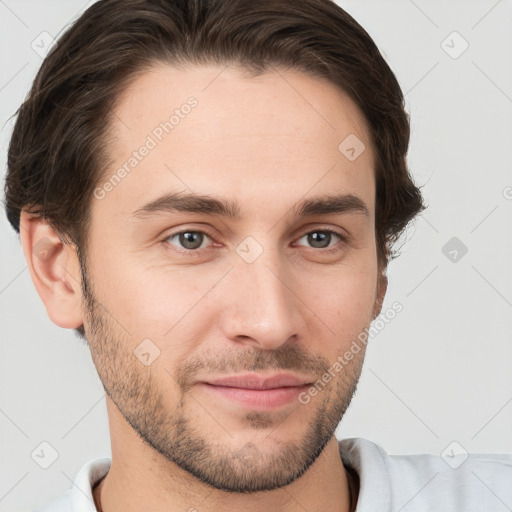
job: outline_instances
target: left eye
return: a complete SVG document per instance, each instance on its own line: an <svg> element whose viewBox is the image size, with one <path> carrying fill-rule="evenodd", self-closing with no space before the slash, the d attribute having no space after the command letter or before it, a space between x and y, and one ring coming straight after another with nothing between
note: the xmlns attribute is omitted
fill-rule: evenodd
<svg viewBox="0 0 512 512"><path fill-rule="evenodd" d="M324 249L330 246L333 239L333 235L338 240L334 240L335 244L338 241L343 240L343 237L339 234L333 231L329 230L319 230L317 231L313 231L306 234L299 239L299 241L306 238L308 243L314 248Z"/></svg>

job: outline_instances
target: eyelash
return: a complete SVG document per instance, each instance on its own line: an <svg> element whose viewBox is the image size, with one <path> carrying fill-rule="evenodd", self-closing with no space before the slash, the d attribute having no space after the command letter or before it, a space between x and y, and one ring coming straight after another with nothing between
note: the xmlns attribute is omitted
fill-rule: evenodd
<svg viewBox="0 0 512 512"><path fill-rule="evenodd" d="M317 228L317 229L305 232L296 239L299 240L305 236L314 233L328 233L339 238L339 242L333 246L328 248L318 249L312 247L310 248L324 254L329 254L341 250L340 244L343 247L348 241L348 236L342 234L337 231L330 229ZM167 235L162 240L168 250L174 251L179 253L194 254L202 252L201 248L195 249L170 249L171 244L166 241L184 233L197 233L206 235L214 242L214 237L207 230L185 229ZM202 248L205 249L209 248Z"/></svg>

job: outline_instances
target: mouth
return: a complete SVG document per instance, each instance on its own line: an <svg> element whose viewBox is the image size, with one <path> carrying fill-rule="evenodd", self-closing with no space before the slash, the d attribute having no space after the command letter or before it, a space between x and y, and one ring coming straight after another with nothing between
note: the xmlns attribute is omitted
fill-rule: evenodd
<svg viewBox="0 0 512 512"><path fill-rule="evenodd" d="M251 373L251 374L236 375L203 381L197 384L207 392L219 398L234 402L246 408L262 410L274 409L289 404L294 401L298 401L298 395L306 390L315 379L301 377L283 373L268 375Z"/></svg>

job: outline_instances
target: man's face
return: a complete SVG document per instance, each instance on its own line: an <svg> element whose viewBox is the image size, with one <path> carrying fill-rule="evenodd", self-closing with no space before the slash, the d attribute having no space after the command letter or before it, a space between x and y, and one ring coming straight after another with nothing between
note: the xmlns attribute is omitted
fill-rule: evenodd
<svg viewBox="0 0 512 512"><path fill-rule="evenodd" d="M378 270L374 229L375 191L373 152L364 120L352 102L329 82L296 72L269 72L251 79L230 68L205 67L180 70L161 65L135 79L115 107L109 149L112 162L92 201L90 235L87 251L87 282L90 292L84 314L84 328L98 373L123 422L155 449L162 467L173 462L215 488L237 492L273 489L290 483L313 463L332 436L353 395L364 358L364 348L326 384L305 404L298 398L325 374L373 319L378 298ZM197 212L200 201L181 202L177 209L143 211L143 206L167 194L198 195L232 204L235 216L221 215L215 205ZM298 212L305 201L352 194L365 204L369 214L358 208L309 209L304 216ZM352 133L367 147L355 160L337 147ZM125 164L125 172L109 186L104 184ZM219 383L219 379L236 376L243 380Z"/></svg>

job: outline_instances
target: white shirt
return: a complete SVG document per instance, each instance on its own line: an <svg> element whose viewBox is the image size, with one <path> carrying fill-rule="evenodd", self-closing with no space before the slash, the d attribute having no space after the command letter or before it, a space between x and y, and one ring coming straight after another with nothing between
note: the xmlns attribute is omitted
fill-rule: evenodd
<svg viewBox="0 0 512 512"><path fill-rule="evenodd" d="M351 438L339 441L340 452L344 465L354 468L359 476L360 486L356 512L512 512L512 454L480 454L441 456L428 454L408 455L389 455L377 444L363 438ZM111 458L97 458L86 463L77 474L72 488L43 507L38 508L33 512L96 512L92 492L95 483L109 472Z"/></svg>

